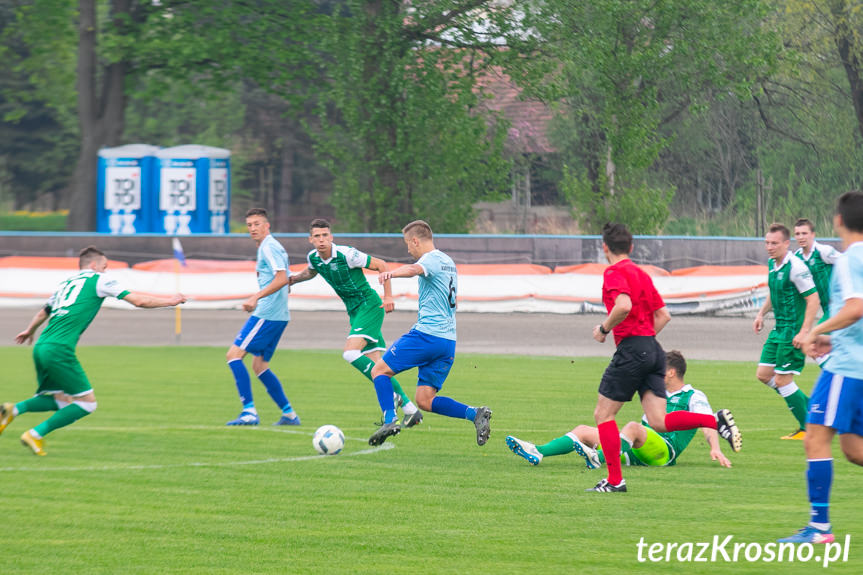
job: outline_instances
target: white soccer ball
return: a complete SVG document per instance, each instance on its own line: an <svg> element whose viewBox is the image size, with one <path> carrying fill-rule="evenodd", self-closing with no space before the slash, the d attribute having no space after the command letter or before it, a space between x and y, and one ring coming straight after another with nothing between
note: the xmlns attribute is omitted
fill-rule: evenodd
<svg viewBox="0 0 863 575"><path fill-rule="evenodd" d="M345 443L344 433L337 427L333 425L325 425L318 428L315 432L313 438L313 445L316 451L323 455L335 455L341 452Z"/></svg>

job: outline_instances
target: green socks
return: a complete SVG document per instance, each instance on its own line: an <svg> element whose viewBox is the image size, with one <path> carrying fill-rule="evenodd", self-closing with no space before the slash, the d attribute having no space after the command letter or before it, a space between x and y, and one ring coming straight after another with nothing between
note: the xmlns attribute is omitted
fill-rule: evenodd
<svg viewBox="0 0 863 575"><path fill-rule="evenodd" d="M536 446L536 449L544 456L551 456L568 454L575 450L575 443L568 435L564 435L553 440L543 445Z"/></svg>
<svg viewBox="0 0 863 575"><path fill-rule="evenodd" d="M780 392L793 415L797 419L800 429L805 429L806 425L806 418L808 410L808 399L805 393L800 390L793 382L779 389ZM794 388L786 391L787 388Z"/></svg>
<svg viewBox="0 0 863 575"><path fill-rule="evenodd" d="M72 403L59 410L48 419L37 426L33 429L42 437L55 430L68 425L84 417L90 413L75 403Z"/></svg>
<svg viewBox="0 0 863 575"><path fill-rule="evenodd" d="M373 379L371 373L374 362L365 355L360 356L350 364L359 371L373 383ZM404 392L397 380L393 377L391 381L394 392L400 396L402 400L402 405L408 405L411 400Z"/></svg>
<svg viewBox="0 0 863 575"><path fill-rule="evenodd" d="M17 403L15 407L19 415L28 412L35 412L54 411L58 410L58 406L53 396L54 395L37 395L26 400Z"/></svg>

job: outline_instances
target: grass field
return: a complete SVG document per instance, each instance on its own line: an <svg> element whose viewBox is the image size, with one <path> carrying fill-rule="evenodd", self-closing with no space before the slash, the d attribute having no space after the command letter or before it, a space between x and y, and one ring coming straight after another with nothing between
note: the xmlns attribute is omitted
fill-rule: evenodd
<svg viewBox="0 0 863 575"><path fill-rule="evenodd" d="M778 440L794 426L781 398L754 381L754 364L691 362L687 381L706 391L714 408L731 407L744 434L744 451L731 457L735 467L727 470L710 461L704 441L698 435L675 468L623 468L631 492L624 494L585 493L603 474L587 470L576 455L548 458L536 468L510 453L503 440L507 433L542 443L592 419L597 382L607 360L460 355L443 391L473 405L488 404L494 411L491 440L478 448L472 423L428 414L424 422L373 450L365 442L379 416L371 384L345 364L338 352L278 352L273 363L304 426L288 430L270 427L278 412L257 381L253 387L264 424L258 428L226 428L223 423L238 414L238 401L221 348L109 348L91 347L78 350L100 402L95 414L48 437L48 457L36 458L19 445L16 437L42 419L41 414L26 414L15 420L0 440L3 573L461 573L762 573L778 569L785 573L807 573L822 566L812 563L738 563L638 563L637 542L708 542L731 535L734 542L768 543L801 527L808 517L802 443ZM863 472L842 459L837 447L832 516L838 541L852 534L849 562L830 565L828 572L861 573L863 557L855 539L863 530L858 494L863 490ZM0 347L0 401L21 400L33 392L34 373L28 349ZM349 438L344 452L334 458L314 455L311 433L322 424L338 424ZM809 367L799 381L808 392L818 369ZM637 405L628 405L618 421L638 418ZM413 371L400 378L412 390ZM675 498L672 507L661 507L662 498Z"/></svg>

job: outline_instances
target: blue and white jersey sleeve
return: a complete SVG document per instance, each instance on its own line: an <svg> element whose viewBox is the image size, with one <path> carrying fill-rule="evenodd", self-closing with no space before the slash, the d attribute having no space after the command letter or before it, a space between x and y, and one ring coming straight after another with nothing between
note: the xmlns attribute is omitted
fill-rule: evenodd
<svg viewBox="0 0 863 575"><path fill-rule="evenodd" d="M256 270L259 289L263 289L273 281L277 272L282 271L288 272L289 264L288 254L283 247L272 235L268 235L261 243L258 249ZM277 321L289 321L288 300L288 290L286 286L276 292L259 300L257 306L252 315L262 319Z"/></svg>
<svg viewBox="0 0 863 575"><path fill-rule="evenodd" d="M830 315L834 318L849 299L863 299L863 242L854 243L837 259L832 272L830 288ZM863 319L845 328L832 332L831 337L832 350L830 358L825 366L832 373L860 379L863 372Z"/></svg>
<svg viewBox="0 0 863 575"><path fill-rule="evenodd" d="M418 277L419 289L418 321L413 328L418 331L434 336L452 340L456 340L456 322L455 317L458 286L458 278L455 264L449 256L439 250L434 250L423 255L416 263L423 269L423 273Z"/></svg>

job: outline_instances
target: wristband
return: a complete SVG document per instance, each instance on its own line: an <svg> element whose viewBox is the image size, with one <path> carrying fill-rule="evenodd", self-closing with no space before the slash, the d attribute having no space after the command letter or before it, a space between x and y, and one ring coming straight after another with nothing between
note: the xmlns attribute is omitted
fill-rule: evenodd
<svg viewBox="0 0 863 575"><path fill-rule="evenodd" d="M608 335L610 332L610 330L606 330L601 322L599 325L599 331L604 335Z"/></svg>

